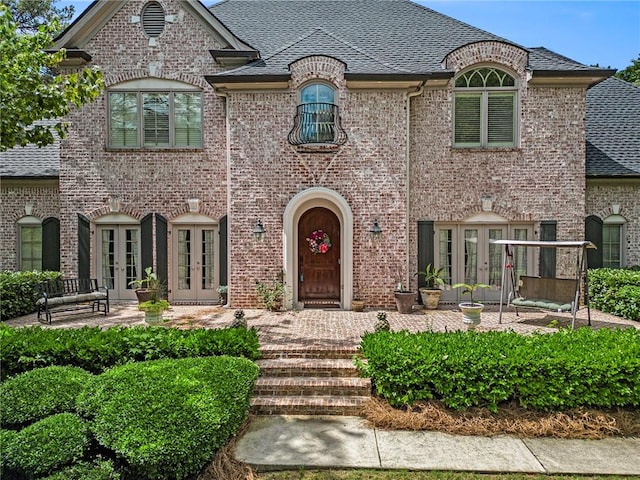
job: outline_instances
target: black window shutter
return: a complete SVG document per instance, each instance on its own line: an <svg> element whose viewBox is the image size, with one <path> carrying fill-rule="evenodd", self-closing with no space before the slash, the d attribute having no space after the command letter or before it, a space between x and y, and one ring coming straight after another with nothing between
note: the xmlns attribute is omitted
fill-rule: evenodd
<svg viewBox="0 0 640 480"><path fill-rule="evenodd" d="M228 268L227 261L228 243L227 216L225 215L220 219L219 224L219 285L228 285Z"/></svg>
<svg viewBox="0 0 640 480"><path fill-rule="evenodd" d="M602 268L603 264L602 249L602 237L603 223L601 219L593 214L585 219L585 239L592 242L598 249L587 249L587 263L589 268Z"/></svg>
<svg viewBox="0 0 640 480"><path fill-rule="evenodd" d="M540 248L539 269L539 273L541 277L555 277L556 273L556 248ZM541 221L540 226L540 241L553 241L557 240L557 221L553 220L549 220L547 221Z"/></svg>
<svg viewBox="0 0 640 480"><path fill-rule="evenodd" d="M155 215L156 221L156 258L157 264L156 273L160 281L167 286L167 290L169 289L168 278L168 232L167 219L161 215L156 213Z"/></svg>
<svg viewBox="0 0 640 480"><path fill-rule="evenodd" d="M90 278L90 223L89 219L78 213L78 278Z"/></svg>
<svg viewBox="0 0 640 480"><path fill-rule="evenodd" d="M48 217L42 221L42 266L43 270L54 271L60 271L60 220L54 217Z"/></svg>
<svg viewBox="0 0 640 480"><path fill-rule="evenodd" d="M141 221L141 266L142 272L149 267L153 267L153 214L147 214ZM142 277L144 277L144 273L142 273Z"/></svg>
<svg viewBox="0 0 640 480"><path fill-rule="evenodd" d="M434 221L428 220L423 221L418 221L418 234L417 238L418 246L418 271L423 271L428 264L434 265ZM418 287L423 287L426 283L424 277L419 275L418 278Z"/></svg>

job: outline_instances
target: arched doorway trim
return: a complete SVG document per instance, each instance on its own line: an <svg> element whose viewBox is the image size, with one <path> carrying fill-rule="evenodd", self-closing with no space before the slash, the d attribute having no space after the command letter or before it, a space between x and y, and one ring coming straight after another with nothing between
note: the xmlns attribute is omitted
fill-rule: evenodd
<svg viewBox="0 0 640 480"><path fill-rule="evenodd" d="M323 187L313 187L297 193L290 201L285 209L283 219L284 233L283 237L284 241L284 278L287 285L291 286L293 295L285 299L285 305L289 310L298 301L297 280L298 273L297 268L298 246L297 231L298 222L303 213L312 207L324 207L335 213L340 222L341 252L341 308L350 308L353 293L352 289L353 279L353 214L349 205L343 196L333 190Z"/></svg>

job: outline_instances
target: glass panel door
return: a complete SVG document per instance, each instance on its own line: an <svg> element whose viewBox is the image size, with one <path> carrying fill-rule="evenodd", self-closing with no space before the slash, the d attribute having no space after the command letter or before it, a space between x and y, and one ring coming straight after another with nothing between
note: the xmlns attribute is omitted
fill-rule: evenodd
<svg viewBox="0 0 640 480"><path fill-rule="evenodd" d="M129 283L139 277L141 271L139 263L140 253L140 245L139 240L140 230L138 226L113 225L115 226L98 226L97 263L97 270L100 283L110 289L110 298L117 300L131 300L135 299L134 287Z"/></svg>
<svg viewBox="0 0 640 480"><path fill-rule="evenodd" d="M173 287L172 292L174 300L209 301L214 301L219 297L216 290L218 285L217 268L217 261L215 253L215 242L217 227L200 225L179 225L174 228L173 233L174 242L173 253L175 259L173 275Z"/></svg>

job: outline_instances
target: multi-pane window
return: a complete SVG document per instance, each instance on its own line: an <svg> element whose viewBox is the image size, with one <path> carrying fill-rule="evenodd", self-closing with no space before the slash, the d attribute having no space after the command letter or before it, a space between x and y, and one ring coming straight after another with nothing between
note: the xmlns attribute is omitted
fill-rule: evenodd
<svg viewBox="0 0 640 480"><path fill-rule="evenodd" d="M109 146L116 148L134 148L138 147L153 148L187 147L194 148L202 147L203 142L202 125L202 94L198 92L189 92L157 91L153 92L139 91L132 92L124 91L111 91L109 95Z"/></svg>
<svg viewBox="0 0 640 480"><path fill-rule="evenodd" d="M454 147L512 147L516 145L517 129L517 92L515 78L506 72L495 68L485 67L468 71L458 76L455 82L454 99Z"/></svg>
<svg viewBox="0 0 640 480"><path fill-rule="evenodd" d="M602 245L603 267L606 268L621 268L621 233L622 225L618 224L605 224L603 225L602 236Z"/></svg>
<svg viewBox="0 0 640 480"><path fill-rule="evenodd" d="M321 143L333 141L335 136L334 91L334 89L324 83L315 83L305 86L301 91L301 98L303 121L302 134L304 143Z"/></svg>
<svg viewBox="0 0 640 480"><path fill-rule="evenodd" d="M42 270L42 226L39 219L32 217L24 217L18 221L19 237L19 268L24 271L33 270Z"/></svg>

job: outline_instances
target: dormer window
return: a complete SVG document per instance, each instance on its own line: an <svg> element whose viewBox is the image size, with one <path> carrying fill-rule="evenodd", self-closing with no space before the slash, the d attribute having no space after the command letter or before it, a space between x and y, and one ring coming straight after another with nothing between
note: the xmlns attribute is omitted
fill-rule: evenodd
<svg viewBox="0 0 640 480"><path fill-rule="evenodd" d="M165 14L161 5L157 2L149 2L144 6L141 18L143 32L150 38L158 38L164 30L165 24Z"/></svg>
<svg viewBox="0 0 640 480"><path fill-rule="evenodd" d="M318 144L328 144L341 145L346 142L346 134L341 128L338 108L335 104L335 90L327 84L318 82L305 85L300 92L300 104L298 105L293 129L289 134L289 142L293 145Z"/></svg>
<svg viewBox="0 0 640 480"><path fill-rule="evenodd" d="M517 91L515 78L508 73L496 68L484 67L467 71L456 78L454 89L454 137L453 142L455 147L487 148L504 147L515 147L517 135Z"/></svg>

